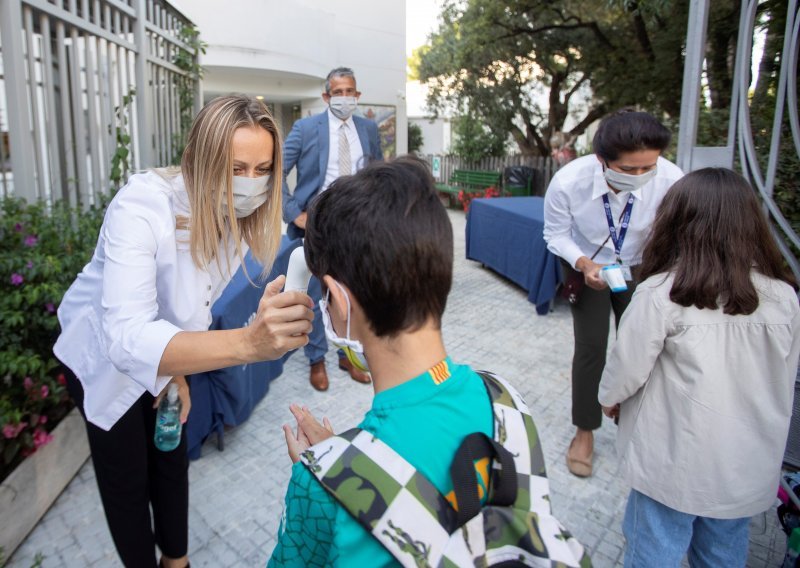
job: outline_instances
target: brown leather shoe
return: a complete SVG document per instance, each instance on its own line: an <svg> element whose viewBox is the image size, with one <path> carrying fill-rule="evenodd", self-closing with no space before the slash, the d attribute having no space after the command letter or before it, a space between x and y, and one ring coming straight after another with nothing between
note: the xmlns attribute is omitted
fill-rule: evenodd
<svg viewBox="0 0 800 568"><path fill-rule="evenodd" d="M353 380L363 384L367 384L371 383L371 378L369 374L358 369L345 357L340 357L338 365L340 369L348 372Z"/></svg>
<svg viewBox="0 0 800 568"><path fill-rule="evenodd" d="M329 388L329 383L324 360L310 365L310 374L309 376L310 382L313 388L319 391L325 391Z"/></svg>

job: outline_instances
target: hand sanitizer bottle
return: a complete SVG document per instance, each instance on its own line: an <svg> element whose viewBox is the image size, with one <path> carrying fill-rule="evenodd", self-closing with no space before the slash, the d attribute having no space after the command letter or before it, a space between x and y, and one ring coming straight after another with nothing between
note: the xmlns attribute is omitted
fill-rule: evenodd
<svg viewBox="0 0 800 568"><path fill-rule="evenodd" d="M155 428L154 441L156 447L162 451L172 451L179 445L181 436L182 425L180 421L180 415L182 406L178 394L178 385L174 383L170 383L168 387L168 391L166 396L162 398L157 411Z"/></svg>

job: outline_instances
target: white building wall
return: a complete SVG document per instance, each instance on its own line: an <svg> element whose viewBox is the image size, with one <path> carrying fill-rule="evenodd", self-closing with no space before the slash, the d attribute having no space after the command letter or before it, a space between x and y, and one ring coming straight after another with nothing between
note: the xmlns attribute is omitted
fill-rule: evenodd
<svg viewBox="0 0 800 568"><path fill-rule="evenodd" d="M302 116L319 112L325 107L321 97L327 72L338 66L351 67L355 71L362 105L387 105L396 107L397 154L405 153L407 148L407 122L404 96L406 76L405 65L405 0L338 0L334 3L324 3L313 0L229 0L225 2L193 0L174 2L198 27L203 41L209 45L201 61L206 71L203 81L204 99L234 91L262 97L273 105L300 105ZM287 112L276 110L276 114L288 132Z"/></svg>
<svg viewBox="0 0 800 568"><path fill-rule="evenodd" d="M452 139L451 124L450 120L445 118L430 119L423 117L409 117L408 121L420 126L423 138L423 144L419 152L421 154L445 155L450 153Z"/></svg>

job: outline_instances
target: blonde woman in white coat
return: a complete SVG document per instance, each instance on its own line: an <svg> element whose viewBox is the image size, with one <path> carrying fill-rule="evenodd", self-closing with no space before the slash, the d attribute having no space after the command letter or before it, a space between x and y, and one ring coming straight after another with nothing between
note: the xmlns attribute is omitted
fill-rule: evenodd
<svg viewBox="0 0 800 568"><path fill-rule="evenodd" d="M658 210L652 232L643 252L642 281L621 321L618 337L600 381L599 400L607 416L619 416L618 449L623 473L632 487L623 524L626 540L625 567L679 566L686 552L693 567L744 566L747 558L749 517L768 509L774 500L790 421L800 345L800 311L794 283L783 262L751 186L731 170L710 168L690 173L672 186Z"/></svg>
<svg viewBox="0 0 800 568"><path fill-rule="evenodd" d="M245 328L210 332L211 307L238 269L248 248L268 274L281 240L281 140L274 119L261 101L234 95L214 99L201 110L191 128L179 169L151 171L133 176L109 204L93 258L66 293L58 311L62 332L53 350L67 368L68 389L84 415L100 493L115 546L125 566L156 566L156 545L162 553L158 566L181 567L188 565L188 462L184 435L178 448L170 452L157 451L153 442L155 405L170 381L178 384L185 422L191 403L184 375L276 358L307 343L313 315L309 296L296 292L280 293L283 276L267 284L254 321Z"/></svg>

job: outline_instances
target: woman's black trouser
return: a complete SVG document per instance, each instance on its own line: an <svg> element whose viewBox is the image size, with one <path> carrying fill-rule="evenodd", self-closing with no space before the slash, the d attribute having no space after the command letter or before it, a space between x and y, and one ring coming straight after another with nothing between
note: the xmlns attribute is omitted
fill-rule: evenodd
<svg viewBox="0 0 800 568"><path fill-rule="evenodd" d="M127 568L156 567L155 545L168 557L179 558L187 554L188 534L188 462L185 430L177 448L170 452L161 452L153 443L156 412L152 407L155 398L145 392L108 432L86 420L86 428L99 491L110 531L119 556ZM83 388L73 373L66 369L68 391L85 418L83 410ZM151 522L151 505L153 513Z"/></svg>
<svg viewBox="0 0 800 568"><path fill-rule="evenodd" d="M636 282L627 282L628 288L627 292L613 293L608 289L596 290L584 285L576 304L571 304L575 344L572 366L572 416L573 424L582 430L593 430L599 428L602 422L602 409L597 399L600 380L605 365L609 331L610 314L613 309L616 326L632 297ZM575 272L571 266L562 261L565 278L569 271Z"/></svg>

